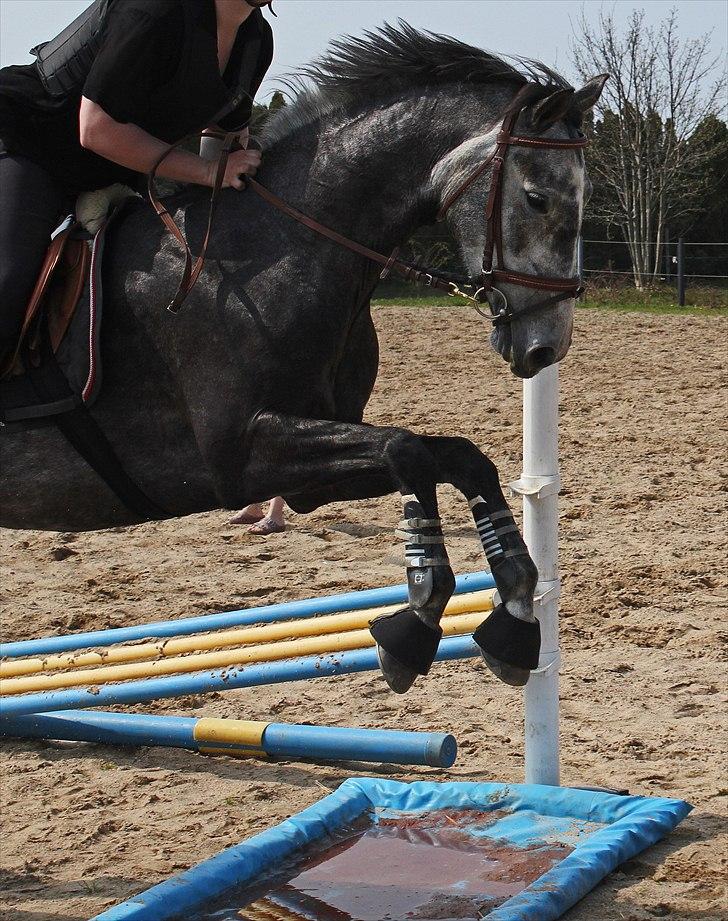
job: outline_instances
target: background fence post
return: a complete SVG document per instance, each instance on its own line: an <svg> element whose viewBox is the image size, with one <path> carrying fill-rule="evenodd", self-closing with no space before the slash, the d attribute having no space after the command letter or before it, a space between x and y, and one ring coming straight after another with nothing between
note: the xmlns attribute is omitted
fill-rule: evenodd
<svg viewBox="0 0 728 921"><path fill-rule="evenodd" d="M663 262L665 282L668 283L670 282L671 273L670 269L671 265L670 260L670 242L669 227L665 226L663 238L664 239L663 246Z"/></svg>
<svg viewBox="0 0 728 921"><path fill-rule="evenodd" d="M577 275L583 282L584 266L584 241L583 236L579 233L577 245ZM578 299L583 302L584 299L584 293Z"/></svg>
<svg viewBox="0 0 728 921"><path fill-rule="evenodd" d="M684 258L684 237L679 236L677 246L677 269L678 275L677 279L678 291L678 302L680 306L685 306L685 294L686 290Z"/></svg>

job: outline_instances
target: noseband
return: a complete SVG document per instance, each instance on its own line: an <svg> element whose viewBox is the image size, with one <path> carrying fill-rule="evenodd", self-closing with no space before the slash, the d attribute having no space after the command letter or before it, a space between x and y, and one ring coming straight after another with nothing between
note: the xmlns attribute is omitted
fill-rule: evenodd
<svg viewBox="0 0 728 921"><path fill-rule="evenodd" d="M485 210L486 236L480 279L427 269L398 260L399 246L388 257L346 237L298 210L249 176L243 176L246 186L279 211L340 246L383 266L380 278L384 279L393 273L408 281L445 291L452 296L461 296L474 303L477 310L496 326L504 325L569 298L577 297L583 290L580 277L562 278L519 273L506 269L503 256L502 207L504 165L509 146L549 149L580 149L588 145L586 137L560 140L513 135L513 128L524 107L520 107L505 117L497 136L495 150L444 202L436 219L442 220L450 208L492 164L493 173ZM211 195L207 228L198 257L194 259L181 231L157 196L154 187L155 171L170 152L196 135L190 135L168 149L157 162L148 177L148 191L151 203L166 226L182 246L185 253L185 265L182 281L168 309L176 314L193 287L203 267L218 195L222 187L228 156L235 141L235 134L204 132L224 140ZM516 311L511 308L505 295L493 282L505 283L550 292L549 296ZM485 314L481 308L484 301L489 303L491 314ZM493 267L494 253L497 257L498 267ZM462 288L474 290L474 295ZM489 295L497 299L494 305Z"/></svg>
<svg viewBox="0 0 728 921"><path fill-rule="evenodd" d="M589 140L583 136L571 139L552 139L514 135L513 128L520 113L520 108L504 118L497 137L495 150L444 202L437 216L438 221L443 220L449 209L492 164L492 179L485 209L486 235L480 280L472 299L480 303L487 301L491 309L491 315L486 314L477 306L478 311L492 321L495 326L508 324L521 317L551 306L563 300L579 296L583 290L581 278L577 276L566 278L519 273L506 268L503 253L502 209L504 166L509 147L514 146L542 149L580 149L587 146ZM505 295L495 282L552 292L549 296L514 312ZM498 268L494 268L494 253L497 257ZM470 285L476 287L471 278Z"/></svg>

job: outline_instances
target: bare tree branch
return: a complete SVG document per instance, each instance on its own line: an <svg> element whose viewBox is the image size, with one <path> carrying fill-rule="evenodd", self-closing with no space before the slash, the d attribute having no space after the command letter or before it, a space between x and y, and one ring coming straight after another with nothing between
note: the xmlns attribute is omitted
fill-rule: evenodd
<svg viewBox="0 0 728 921"><path fill-rule="evenodd" d="M666 224L690 213L704 200L712 174L706 170L706 162L717 155L715 132L700 132L707 119L721 117L725 112L725 74L721 69L721 59L710 55L710 33L692 39L680 40L676 9L657 27L646 24L644 10L634 10L623 33L619 34L611 12L601 11L596 29L586 20L583 10L573 29L572 56L577 70L584 79L608 71L611 75L597 107L588 165L596 181L596 193L589 208L591 215L621 229L632 259L635 284L640 288L658 275Z"/></svg>

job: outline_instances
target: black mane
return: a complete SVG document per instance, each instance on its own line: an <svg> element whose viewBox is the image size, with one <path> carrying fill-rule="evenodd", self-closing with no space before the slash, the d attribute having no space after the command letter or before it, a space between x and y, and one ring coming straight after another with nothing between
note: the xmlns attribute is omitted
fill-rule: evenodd
<svg viewBox="0 0 728 921"><path fill-rule="evenodd" d="M500 57L451 37L417 29L400 19L396 25L386 23L375 31L366 31L362 37L348 37L331 42L329 51L317 60L303 67L300 74L285 82L293 103L279 111L265 132L267 142L274 142L296 128L338 107L369 102L377 96L433 84L458 83L508 83L517 89L531 83L533 102L570 85L563 77L539 61L514 57L515 66Z"/></svg>

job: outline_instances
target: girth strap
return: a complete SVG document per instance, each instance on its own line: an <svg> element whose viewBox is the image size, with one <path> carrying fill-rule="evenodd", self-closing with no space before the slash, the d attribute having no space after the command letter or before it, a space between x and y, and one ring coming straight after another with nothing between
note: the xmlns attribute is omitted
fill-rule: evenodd
<svg viewBox="0 0 728 921"><path fill-rule="evenodd" d="M69 443L110 488L128 510L143 520L160 520L172 517L149 498L131 478L124 468L115 450L80 398L75 397L46 342L44 344L45 362L37 369L28 373L28 380L39 398L47 402L67 400L65 410L49 417Z"/></svg>

